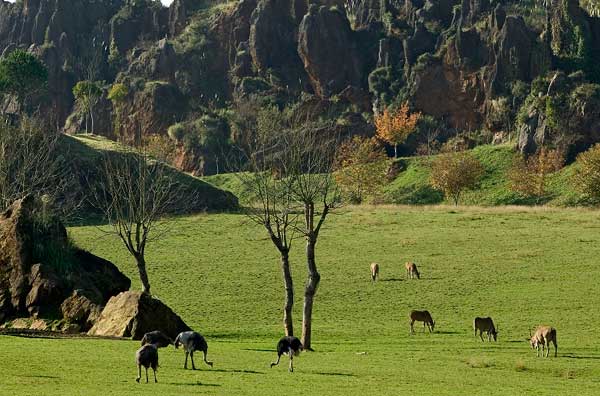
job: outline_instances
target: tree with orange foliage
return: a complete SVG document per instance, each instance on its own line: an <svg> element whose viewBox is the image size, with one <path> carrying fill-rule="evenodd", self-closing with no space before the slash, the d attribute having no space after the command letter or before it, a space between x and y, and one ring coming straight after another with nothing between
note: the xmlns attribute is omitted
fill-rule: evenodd
<svg viewBox="0 0 600 396"><path fill-rule="evenodd" d="M545 148L541 148L537 153L527 158L518 157L514 162L512 168L509 170L508 175L511 190L527 197L535 198L539 201L545 196L548 182L548 177L562 168L564 164L564 157L559 150L552 150Z"/></svg>
<svg viewBox="0 0 600 396"><path fill-rule="evenodd" d="M394 146L395 157L397 158L397 151L398 145L404 143L409 135L415 131L418 122L421 117L421 112L410 113L408 103L404 103L400 108L395 110L389 108L386 108L382 114L376 114L374 121L378 138Z"/></svg>
<svg viewBox="0 0 600 396"><path fill-rule="evenodd" d="M387 172L389 168L389 160L379 142L374 138L354 136L353 138L346 141L339 147L336 153L335 164L335 179L337 184L350 202L354 204L360 204L368 197L376 199L387 180Z"/></svg>

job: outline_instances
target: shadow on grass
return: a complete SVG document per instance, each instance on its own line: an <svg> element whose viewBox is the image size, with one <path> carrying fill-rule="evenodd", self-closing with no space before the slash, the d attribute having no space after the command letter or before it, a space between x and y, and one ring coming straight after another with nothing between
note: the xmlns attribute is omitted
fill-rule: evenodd
<svg viewBox="0 0 600 396"><path fill-rule="evenodd" d="M351 377L355 377L355 375L350 373L346 373L330 372L306 372L309 374L321 375L326 376L334 376Z"/></svg>
<svg viewBox="0 0 600 396"><path fill-rule="evenodd" d="M243 348L242 350L246 351L263 352L273 353L277 353L277 351L273 349L268 349L250 348Z"/></svg>
<svg viewBox="0 0 600 396"><path fill-rule="evenodd" d="M571 354L567 354L561 355L559 352L559 357L562 357L570 359L581 359L588 360L586 359L595 360L600 360L600 356L588 356Z"/></svg>
<svg viewBox="0 0 600 396"><path fill-rule="evenodd" d="M220 387L223 385L219 384L204 383L198 382L191 382L187 383L175 382L167 382L169 383L164 383L168 385L185 386L194 386L213 387Z"/></svg>
<svg viewBox="0 0 600 396"><path fill-rule="evenodd" d="M404 279L396 278L388 278L386 279L381 279L382 282L400 282L404 281Z"/></svg>
<svg viewBox="0 0 600 396"><path fill-rule="evenodd" d="M213 372L232 373L252 374L266 374L265 372L261 372L250 370L240 370L234 369L230 370L222 369L213 369L209 370L205 370L208 372Z"/></svg>
<svg viewBox="0 0 600 396"><path fill-rule="evenodd" d="M49 379L60 379L60 377L47 375L24 375L23 378L32 378Z"/></svg>

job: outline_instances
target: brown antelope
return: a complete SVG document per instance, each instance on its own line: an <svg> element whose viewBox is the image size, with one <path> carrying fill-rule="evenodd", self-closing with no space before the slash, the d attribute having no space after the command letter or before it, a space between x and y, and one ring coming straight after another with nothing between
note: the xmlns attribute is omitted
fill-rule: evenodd
<svg viewBox="0 0 600 396"><path fill-rule="evenodd" d="M474 319L473 326L476 337L479 330L479 335L482 341L485 341L482 335L484 332L488 334L487 335L488 342L491 342L491 338L493 337L494 341L497 341L497 330L491 317L487 317L485 318L477 317Z"/></svg>
<svg viewBox="0 0 600 396"><path fill-rule="evenodd" d="M407 276L407 278L414 279L415 275L417 279L420 279L420 274L415 263L411 262L406 262L405 265Z"/></svg>
<svg viewBox="0 0 600 396"><path fill-rule="evenodd" d="M411 334L414 334L414 321L423 322L423 332L425 332L426 325L429 329L430 333L434 331L435 323L428 311L419 311L413 310L410 314L410 324Z"/></svg>
<svg viewBox="0 0 600 396"><path fill-rule="evenodd" d="M370 267L372 280L374 282L378 279L379 273L379 264L375 263L372 263Z"/></svg>
<svg viewBox="0 0 600 396"><path fill-rule="evenodd" d="M541 345L542 355L544 357L544 348L546 348L546 353L545 357L549 357L550 347L550 342L554 343L555 355L553 356L557 357L557 333L555 328L548 326L539 326L529 340L531 348L536 350L536 356L540 357L539 356L539 350Z"/></svg>

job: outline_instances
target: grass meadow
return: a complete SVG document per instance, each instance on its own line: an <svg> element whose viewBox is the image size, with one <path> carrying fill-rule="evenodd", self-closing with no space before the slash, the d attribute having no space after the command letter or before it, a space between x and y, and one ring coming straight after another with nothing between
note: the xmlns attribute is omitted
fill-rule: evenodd
<svg viewBox="0 0 600 396"><path fill-rule="evenodd" d="M183 351L160 349L159 384L136 384L134 356L138 341L73 338L49 339L0 336L0 395L238 395L578 395L600 395L599 283L600 277L600 212L580 209L520 208L367 207L340 209L328 219L317 246L317 257L322 279L315 306L313 338L316 351L303 353L295 362L295 373L287 373L287 357L278 368L269 368L281 330L282 285L277 252L262 230L239 214L206 214L172 220L169 236L148 246L148 261L153 293L178 312L191 327L207 336L212 370L199 361L200 371L183 370ZM91 226L70 228L75 243L117 264L133 281L133 287L140 288L134 266L120 242ZM558 329L559 358L538 359L526 341L531 328L539 324L550 324ZM302 295L305 273L303 241L297 240L291 251L296 294L295 326L300 331ZM436 333L409 335L408 314L411 309L428 309L436 321ZM492 316L499 328L498 343L482 343L471 331L474 316ZM420 265L422 280L406 281L403 263L412 259ZM371 284L368 266L373 260L381 264L381 281Z"/></svg>

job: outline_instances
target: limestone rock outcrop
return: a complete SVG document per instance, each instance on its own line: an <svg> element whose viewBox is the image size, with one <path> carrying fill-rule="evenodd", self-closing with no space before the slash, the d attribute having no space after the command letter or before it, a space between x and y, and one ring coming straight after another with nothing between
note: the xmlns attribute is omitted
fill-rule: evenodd
<svg viewBox="0 0 600 396"><path fill-rule="evenodd" d="M174 340L179 332L190 330L180 317L161 301L139 291L130 291L121 293L111 298L94 325L89 331L88 335L101 336L130 337L135 340L140 340L146 332L158 330Z"/></svg>

